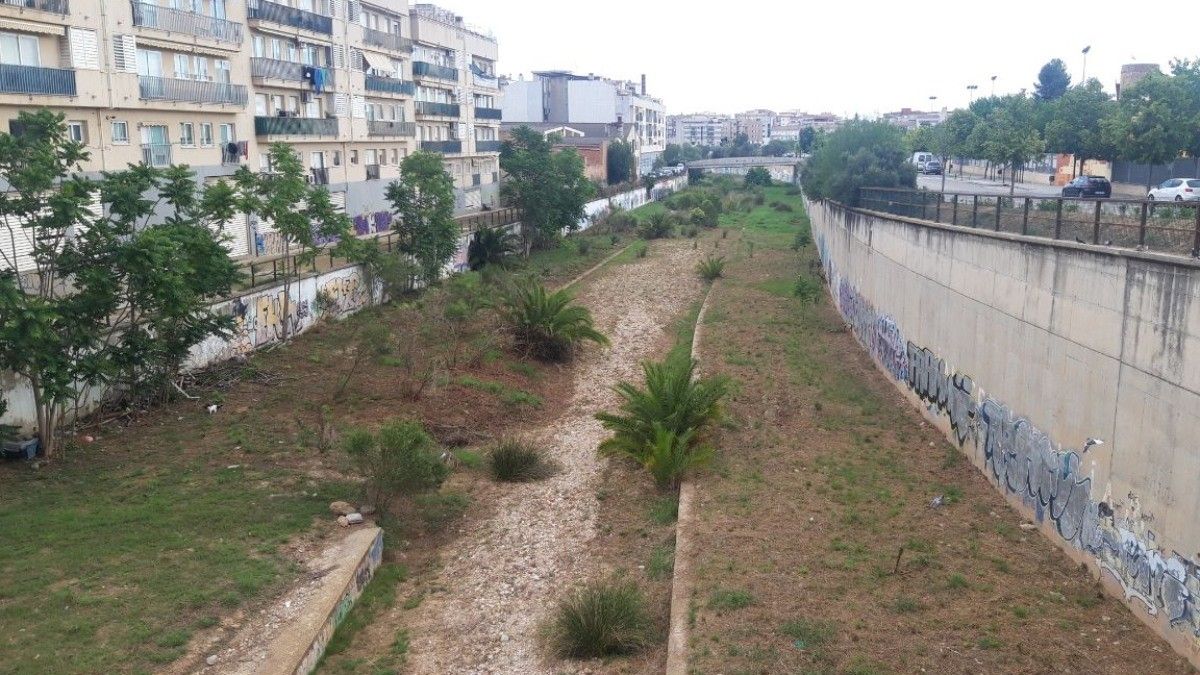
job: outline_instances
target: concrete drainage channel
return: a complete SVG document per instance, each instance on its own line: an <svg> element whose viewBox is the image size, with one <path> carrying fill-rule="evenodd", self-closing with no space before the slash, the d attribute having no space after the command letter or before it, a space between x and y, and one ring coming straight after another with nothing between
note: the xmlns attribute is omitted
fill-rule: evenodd
<svg viewBox="0 0 1200 675"><path fill-rule="evenodd" d="M687 675L690 611L690 605L695 581L692 566L692 555L694 546L692 528L695 518L695 486L692 480L684 480L680 487L676 524L675 551L670 610L667 660L665 671L667 675ZM699 346L701 342L703 324L713 289L716 284L715 280L707 289L693 331L691 357L698 362Z"/></svg>

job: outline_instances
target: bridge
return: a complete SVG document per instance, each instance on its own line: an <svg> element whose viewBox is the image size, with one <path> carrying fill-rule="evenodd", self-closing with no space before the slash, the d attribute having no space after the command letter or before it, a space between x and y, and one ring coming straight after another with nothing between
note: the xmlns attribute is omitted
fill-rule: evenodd
<svg viewBox="0 0 1200 675"><path fill-rule="evenodd" d="M751 168L762 167L769 171L773 180L788 183L798 183L803 159L795 157L731 157L727 158L696 160L686 164L689 172L694 170L709 173L729 175L745 175Z"/></svg>

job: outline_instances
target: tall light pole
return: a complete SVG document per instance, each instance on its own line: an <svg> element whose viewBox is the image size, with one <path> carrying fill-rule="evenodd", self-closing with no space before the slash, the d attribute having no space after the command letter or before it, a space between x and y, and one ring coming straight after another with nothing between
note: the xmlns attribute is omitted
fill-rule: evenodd
<svg viewBox="0 0 1200 675"><path fill-rule="evenodd" d="M1086 84L1086 72L1087 56L1091 48L1091 44L1083 48L1081 52L1083 56L1083 64L1082 71L1081 84Z"/></svg>
<svg viewBox="0 0 1200 675"><path fill-rule="evenodd" d="M966 87L969 92L969 104L973 102L974 91L978 89L978 85L970 84Z"/></svg>
<svg viewBox="0 0 1200 675"><path fill-rule="evenodd" d="M995 83L998 76L993 74L990 79L991 79L991 96L994 97L995 95Z"/></svg>

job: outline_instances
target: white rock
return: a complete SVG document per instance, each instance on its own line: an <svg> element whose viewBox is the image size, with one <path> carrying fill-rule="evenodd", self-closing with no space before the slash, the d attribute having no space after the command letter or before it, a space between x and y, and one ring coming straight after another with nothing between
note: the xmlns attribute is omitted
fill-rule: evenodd
<svg viewBox="0 0 1200 675"><path fill-rule="evenodd" d="M218 661L218 657L214 654L207 657L206 659L206 663L209 667L215 665Z"/></svg>

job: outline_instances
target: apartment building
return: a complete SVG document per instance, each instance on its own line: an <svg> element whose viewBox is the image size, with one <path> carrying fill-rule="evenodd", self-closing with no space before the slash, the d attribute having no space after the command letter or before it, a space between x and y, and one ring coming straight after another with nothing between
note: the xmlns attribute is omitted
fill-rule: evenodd
<svg viewBox="0 0 1200 675"><path fill-rule="evenodd" d="M534 72L532 79L506 80L503 84L503 119L506 124L567 125L576 128L588 125L612 125L619 128L629 124L632 129L631 140L637 163L637 171L639 176L652 170L654 164L666 149L666 119L665 108L661 100L648 95L644 74L639 83L609 79L592 74L576 75L566 71Z"/></svg>
<svg viewBox="0 0 1200 675"><path fill-rule="evenodd" d="M884 113L882 117L884 121L907 130L911 130L920 127L934 126L944 121L948 115L948 111L944 108L939 111L920 111L909 108L903 108L899 111Z"/></svg>
<svg viewBox="0 0 1200 675"><path fill-rule="evenodd" d="M432 5L408 6L406 0L302 0L230 2L223 0L0 0L0 124L11 124L21 110L44 107L65 113L70 134L86 145L91 155L83 168L89 172L116 170L141 161L156 167L186 163L205 181L231 175L241 165L268 171L266 145L278 141L291 145L302 157L311 182L326 185L363 233L387 224L386 184L397 177L399 161L417 148L442 152L454 180L461 209L496 203L498 163L498 119L495 39L465 25L461 18ZM229 224L230 250L236 256L278 253L269 223L241 221ZM466 144L448 144L474 128Z"/></svg>
<svg viewBox="0 0 1200 675"><path fill-rule="evenodd" d="M775 123L776 116L773 111L764 109L757 109L735 114L734 119L734 135L743 134L747 135L750 143L759 145L769 143L771 139L771 133Z"/></svg>
<svg viewBox="0 0 1200 675"><path fill-rule="evenodd" d="M667 142L672 144L704 146L719 146L723 140L733 137L734 120L732 116L709 113L694 114L669 116L667 122Z"/></svg>

